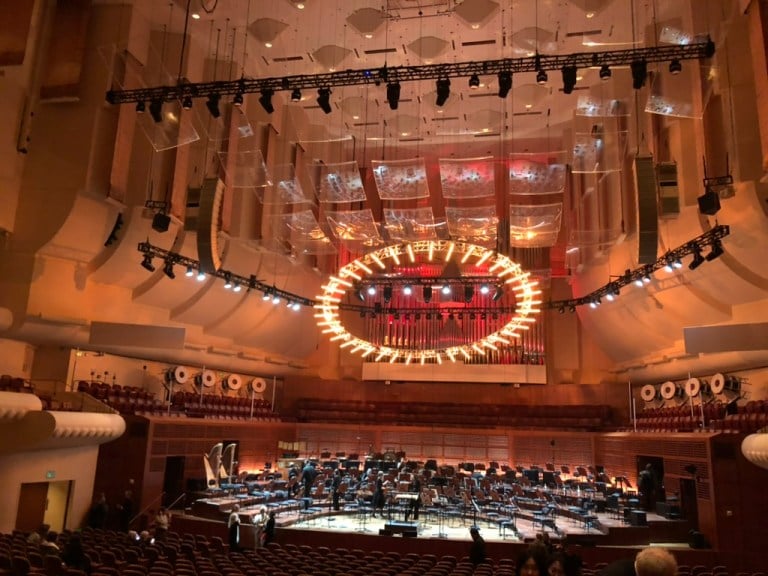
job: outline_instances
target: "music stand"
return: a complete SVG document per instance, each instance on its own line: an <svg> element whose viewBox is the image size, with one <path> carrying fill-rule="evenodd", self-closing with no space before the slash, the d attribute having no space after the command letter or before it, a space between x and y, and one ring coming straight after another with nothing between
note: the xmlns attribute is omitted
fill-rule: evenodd
<svg viewBox="0 0 768 576"><path fill-rule="evenodd" d="M366 510L364 504L364 500L360 499L358 501L358 528L355 530L358 532L368 532L372 531L367 528L367 517Z"/></svg>
<svg viewBox="0 0 768 576"><path fill-rule="evenodd" d="M473 524L472 528L479 529L477 525L477 515L479 511L479 507L474 498L471 498L470 501L472 505L473 509Z"/></svg>
<svg viewBox="0 0 768 576"><path fill-rule="evenodd" d="M436 502L437 506L438 526L438 531L437 538L447 538L447 534L444 530L445 516L445 512L444 503L442 499L438 498Z"/></svg>

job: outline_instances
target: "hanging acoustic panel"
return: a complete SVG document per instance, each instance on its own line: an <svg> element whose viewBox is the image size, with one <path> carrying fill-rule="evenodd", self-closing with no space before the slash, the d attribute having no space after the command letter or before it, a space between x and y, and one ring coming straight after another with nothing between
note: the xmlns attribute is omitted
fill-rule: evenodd
<svg viewBox="0 0 768 576"><path fill-rule="evenodd" d="M407 200L429 197L429 190L427 180L425 163L423 158L415 159L384 161L371 160L374 178L379 196L382 200Z"/></svg>
<svg viewBox="0 0 768 576"><path fill-rule="evenodd" d="M357 161L345 162L346 163L316 165L311 167L316 180L315 184L320 202L329 203L340 203L363 202L367 200Z"/></svg>
<svg viewBox="0 0 768 576"><path fill-rule="evenodd" d="M384 226L387 231L390 240L395 241L411 241L437 239L436 226L433 211L431 207L413 209L384 209Z"/></svg>
<svg viewBox="0 0 768 576"><path fill-rule="evenodd" d="M270 186L257 188L256 194L260 201L265 205L274 204L295 204L304 203L308 201L305 195L301 184L295 173L295 168L293 164L284 164L275 167L273 180Z"/></svg>
<svg viewBox="0 0 768 576"><path fill-rule="evenodd" d="M233 153L225 152L219 152L219 157L222 167L226 174L226 182L229 188L263 188L267 186L271 186L272 182L262 155L260 150L252 150Z"/></svg>
<svg viewBox="0 0 768 576"><path fill-rule="evenodd" d="M561 151L539 153L512 153L509 157L509 193L515 195L528 195L562 193L565 189L566 175L565 153Z"/></svg>
<svg viewBox="0 0 768 576"><path fill-rule="evenodd" d="M487 247L495 247L498 233L498 218L495 205L475 207L446 207L446 218L450 236L455 240L466 241Z"/></svg>
<svg viewBox="0 0 768 576"><path fill-rule="evenodd" d="M339 240L350 248L377 246L383 242L376 222L370 209L356 211L326 211L325 215L333 235Z"/></svg>
<svg viewBox="0 0 768 576"><path fill-rule="evenodd" d="M474 198L491 196L495 195L495 161L493 157L481 157L483 158L449 159L439 159L442 193L445 199L455 199Z"/></svg>
<svg viewBox="0 0 768 576"><path fill-rule="evenodd" d="M542 205L511 205L509 209L510 235L510 245L514 247L530 248L551 247L556 243L561 226L563 203L559 202Z"/></svg>
<svg viewBox="0 0 768 576"><path fill-rule="evenodd" d="M308 209L291 213L277 215L273 217L273 229L272 238L284 244L290 245L295 253L313 255L336 253L336 248L321 228L312 210Z"/></svg>

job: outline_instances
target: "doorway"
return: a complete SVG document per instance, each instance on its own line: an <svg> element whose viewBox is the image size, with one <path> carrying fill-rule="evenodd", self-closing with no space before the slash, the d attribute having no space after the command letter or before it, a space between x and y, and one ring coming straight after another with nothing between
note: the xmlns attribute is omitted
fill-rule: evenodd
<svg viewBox="0 0 768 576"><path fill-rule="evenodd" d="M181 497L184 492L184 480L185 456L168 456L165 460L165 466L163 482L163 495L162 502L163 506L169 508L176 505L179 500L182 506L185 505Z"/></svg>
<svg viewBox="0 0 768 576"><path fill-rule="evenodd" d="M698 510L696 488L696 478L682 478L679 480L680 492L680 504L682 517L689 521L690 525L693 529L698 530Z"/></svg>
<svg viewBox="0 0 768 576"><path fill-rule="evenodd" d="M61 532L66 525L71 493L72 481L59 481L55 482L22 483L16 517L16 529L29 532L35 530L42 524L48 524L53 531Z"/></svg>

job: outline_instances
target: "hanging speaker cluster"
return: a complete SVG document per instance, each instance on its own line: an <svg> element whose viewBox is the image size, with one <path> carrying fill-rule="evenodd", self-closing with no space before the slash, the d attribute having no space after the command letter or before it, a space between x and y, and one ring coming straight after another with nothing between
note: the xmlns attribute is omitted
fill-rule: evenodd
<svg viewBox="0 0 768 576"><path fill-rule="evenodd" d="M740 397L742 380L735 376L716 373L709 379L694 377L690 377L680 386L672 381L667 381L658 386L647 384L641 388L640 395L643 401L649 404L661 401L665 403L678 403L690 399L701 398L701 402L707 402L715 398L720 401L728 403Z"/></svg>
<svg viewBox="0 0 768 576"><path fill-rule="evenodd" d="M189 380L190 376L190 371L188 367L182 366L176 366L168 369L165 373L165 379L167 383L181 384L185 384Z"/></svg>

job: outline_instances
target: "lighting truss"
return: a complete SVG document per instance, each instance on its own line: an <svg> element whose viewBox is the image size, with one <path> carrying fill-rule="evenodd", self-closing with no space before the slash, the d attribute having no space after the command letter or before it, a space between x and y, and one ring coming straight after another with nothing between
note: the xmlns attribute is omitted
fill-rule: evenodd
<svg viewBox="0 0 768 576"><path fill-rule="evenodd" d="M638 282L642 282L650 277L655 271L665 268L671 263L680 261L687 256L702 252L704 247L719 244L722 239L730 234L730 229L728 225L717 225L708 231L659 257L655 262L637 268L633 270L627 270L621 276L584 296L567 300L551 301L547 304L548 308L562 311L569 310L574 311L576 306L597 304L604 300L609 300L617 296L622 287Z"/></svg>
<svg viewBox="0 0 768 576"><path fill-rule="evenodd" d="M505 71L513 74L545 70L560 70L564 67L588 68L597 67L628 66L633 62L644 62L649 63L710 58L715 54L715 44L711 39L704 42L681 45L658 46L614 51L576 53L565 55L547 55L539 54L534 57L411 66L385 67L377 69L353 69L323 74L262 78L243 78L232 81L220 81L192 83L124 90L111 90L106 93L106 99L111 104L157 102L231 95L271 91L275 92L374 84L468 77L474 75L495 75Z"/></svg>

